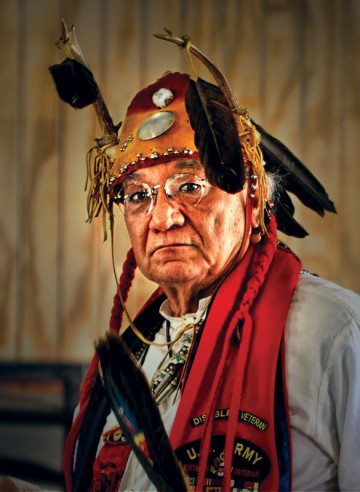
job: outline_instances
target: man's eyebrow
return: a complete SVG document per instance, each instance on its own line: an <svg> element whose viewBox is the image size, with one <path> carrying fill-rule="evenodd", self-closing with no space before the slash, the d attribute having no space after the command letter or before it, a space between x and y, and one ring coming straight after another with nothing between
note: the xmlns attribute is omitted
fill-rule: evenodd
<svg viewBox="0 0 360 492"><path fill-rule="evenodd" d="M127 181L134 180L138 179L140 176L141 175L135 172L132 172L132 173L126 176L123 182L124 184Z"/></svg>
<svg viewBox="0 0 360 492"><path fill-rule="evenodd" d="M183 169L185 168L198 169L202 168L202 164L198 161L200 160L191 160L187 161L178 161L174 167L176 169Z"/></svg>

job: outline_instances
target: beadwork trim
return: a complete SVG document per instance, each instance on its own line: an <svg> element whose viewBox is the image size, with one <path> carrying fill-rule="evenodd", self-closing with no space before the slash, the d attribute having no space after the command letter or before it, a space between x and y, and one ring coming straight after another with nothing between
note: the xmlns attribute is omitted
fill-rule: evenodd
<svg viewBox="0 0 360 492"><path fill-rule="evenodd" d="M129 168L136 165L138 161L144 161L147 159L156 160L162 157L162 156L177 155L181 153L187 155L192 155L195 151L187 147L186 147L181 150L170 146L167 150L162 153L155 151L152 152L148 155L144 155L141 153L137 153L136 156L137 160L134 160L130 162L125 162L122 168L120 168L118 175L112 175L110 178L110 183L114 182L116 178L120 178L124 173L128 171ZM121 150L124 147L120 147L121 152L125 150Z"/></svg>
<svg viewBox="0 0 360 492"><path fill-rule="evenodd" d="M129 143L133 141L133 135L131 132L125 140L123 144L119 147L120 152L124 152L128 146Z"/></svg>

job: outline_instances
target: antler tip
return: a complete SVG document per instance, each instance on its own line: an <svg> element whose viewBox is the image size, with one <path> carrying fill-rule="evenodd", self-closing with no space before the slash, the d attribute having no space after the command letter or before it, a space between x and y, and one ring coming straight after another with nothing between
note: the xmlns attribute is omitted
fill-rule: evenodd
<svg viewBox="0 0 360 492"><path fill-rule="evenodd" d="M167 40L169 36L168 35L160 34L153 34L154 37L164 40Z"/></svg>

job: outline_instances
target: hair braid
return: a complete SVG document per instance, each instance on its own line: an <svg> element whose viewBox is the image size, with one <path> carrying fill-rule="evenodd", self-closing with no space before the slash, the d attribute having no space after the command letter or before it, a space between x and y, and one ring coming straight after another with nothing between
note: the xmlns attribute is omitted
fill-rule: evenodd
<svg viewBox="0 0 360 492"><path fill-rule="evenodd" d="M245 291L242 297L242 300L238 312L240 320L244 315L244 314L250 310L264 281L267 272L269 268L276 249L276 241L277 237L276 230L276 223L273 215L273 219L269 223L267 227L267 236L259 249L256 246L255 256L252 262Z"/></svg>
<svg viewBox="0 0 360 492"><path fill-rule="evenodd" d="M113 306L111 313L110 322L110 330L117 333L120 329L122 320L123 312L123 308L121 304L119 296L119 291L124 303L127 300L129 291L133 281L137 264L134 255L132 247L128 252L125 260L123 265L123 269L120 278L118 291L116 293L114 297Z"/></svg>

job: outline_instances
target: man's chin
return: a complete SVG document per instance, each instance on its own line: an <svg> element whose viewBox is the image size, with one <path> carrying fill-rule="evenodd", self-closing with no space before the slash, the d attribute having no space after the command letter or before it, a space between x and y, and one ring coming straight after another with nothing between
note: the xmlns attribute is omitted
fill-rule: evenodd
<svg viewBox="0 0 360 492"><path fill-rule="evenodd" d="M153 265L152 271L147 275L154 281L160 284L179 284L188 282L199 277L200 270L198 265L184 258L185 259L170 259L155 263L157 265Z"/></svg>

